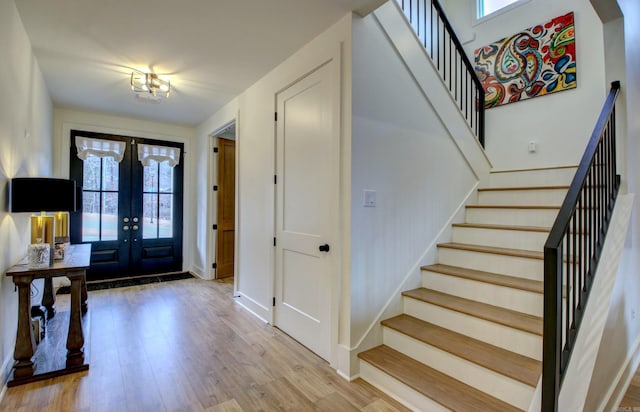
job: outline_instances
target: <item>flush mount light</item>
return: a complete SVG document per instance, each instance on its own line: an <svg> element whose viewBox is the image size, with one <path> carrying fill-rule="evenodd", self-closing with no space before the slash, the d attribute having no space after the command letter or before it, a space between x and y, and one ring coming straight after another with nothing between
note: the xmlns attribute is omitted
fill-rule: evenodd
<svg viewBox="0 0 640 412"><path fill-rule="evenodd" d="M149 98L153 100L159 100L163 98L168 98L170 94L171 88L170 80L166 78L161 78L155 73L132 72L130 81L131 89L139 97Z"/></svg>

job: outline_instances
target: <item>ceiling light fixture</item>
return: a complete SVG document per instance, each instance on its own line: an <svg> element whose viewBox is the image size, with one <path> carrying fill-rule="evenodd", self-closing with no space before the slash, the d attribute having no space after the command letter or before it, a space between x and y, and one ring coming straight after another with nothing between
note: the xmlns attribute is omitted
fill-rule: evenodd
<svg viewBox="0 0 640 412"><path fill-rule="evenodd" d="M162 98L168 98L171 91L171 87L170 80L165 78L160 78L157 74L153 73L132 72L130 82L132 91L142 98L142 94L146 94L151 95L153 100L158 100Z"/></svg>

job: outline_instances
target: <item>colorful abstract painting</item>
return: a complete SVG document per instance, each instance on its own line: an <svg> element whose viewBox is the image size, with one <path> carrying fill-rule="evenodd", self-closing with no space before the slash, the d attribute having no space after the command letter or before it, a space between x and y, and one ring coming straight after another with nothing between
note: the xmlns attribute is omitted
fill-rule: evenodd
<svg viewBox="0 0 640 412"><path fill-rule="evenodd" d="M563 16L557 17L546 23L535 26L478 49L475 52L475 69L483 85L485 92L485 109L575 88L577 84L576 75L576 64L574 14L572 12Z"/></svg>

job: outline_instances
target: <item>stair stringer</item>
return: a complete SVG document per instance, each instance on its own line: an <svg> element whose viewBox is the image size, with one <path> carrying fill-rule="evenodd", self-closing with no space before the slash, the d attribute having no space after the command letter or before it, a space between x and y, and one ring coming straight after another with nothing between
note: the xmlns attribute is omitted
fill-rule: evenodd
<svg viewBox="0 0 640 412"><path fill-rule="evenodd" d="M458 206L455 211L443 225L439 232L432 240L418 259L411 267L372 321L364 334L351 348L346 349L349 353L350 374L339 372L342 376L351 381L360 377L360 361L357 356L359 353L379 345L383 342L383 328L381 324L383 320L403 313L403 302L402 291L409 290L419 286L422 280L422 266L437 261L438 251L437 244L451 240L452 224L463 222L465 214L465 207L477 201L478 182L470 190Z"/></svg>
<svg viewBox="0 0 640 412"><path fill-rule="evenodd" d="M460 152L479 181L484 185L488 182L489 175L492 165L484 150L459 109L451 92L447 89L431 59L418 39L403 13L395 1L390 1L375 10L373 14L410 73L423 94L446 129Z"/></svg>
<svg viewBox="0 0 640 412"><path fill-rule="evenodd" d="M559 399L559 411L576 411L583 410L608 314L610 302L617 275L619 262L624 245L626 235L630 220L634 195L630 193L618 196L611 220L590 294L570 361L561 387Z"/></svg>

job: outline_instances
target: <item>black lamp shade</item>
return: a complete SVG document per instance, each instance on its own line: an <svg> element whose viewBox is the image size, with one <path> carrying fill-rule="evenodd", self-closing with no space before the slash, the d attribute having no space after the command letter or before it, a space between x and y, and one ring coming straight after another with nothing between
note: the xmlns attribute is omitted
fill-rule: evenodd
<svg viewBox="0 0 640 412"><path fill-rule="evenodd" d="M15 178L10 180L9 191L9 204L10 212L56 212L67 211L71 212L76 210L76 185L74 180L47 178Z"/></svg>

